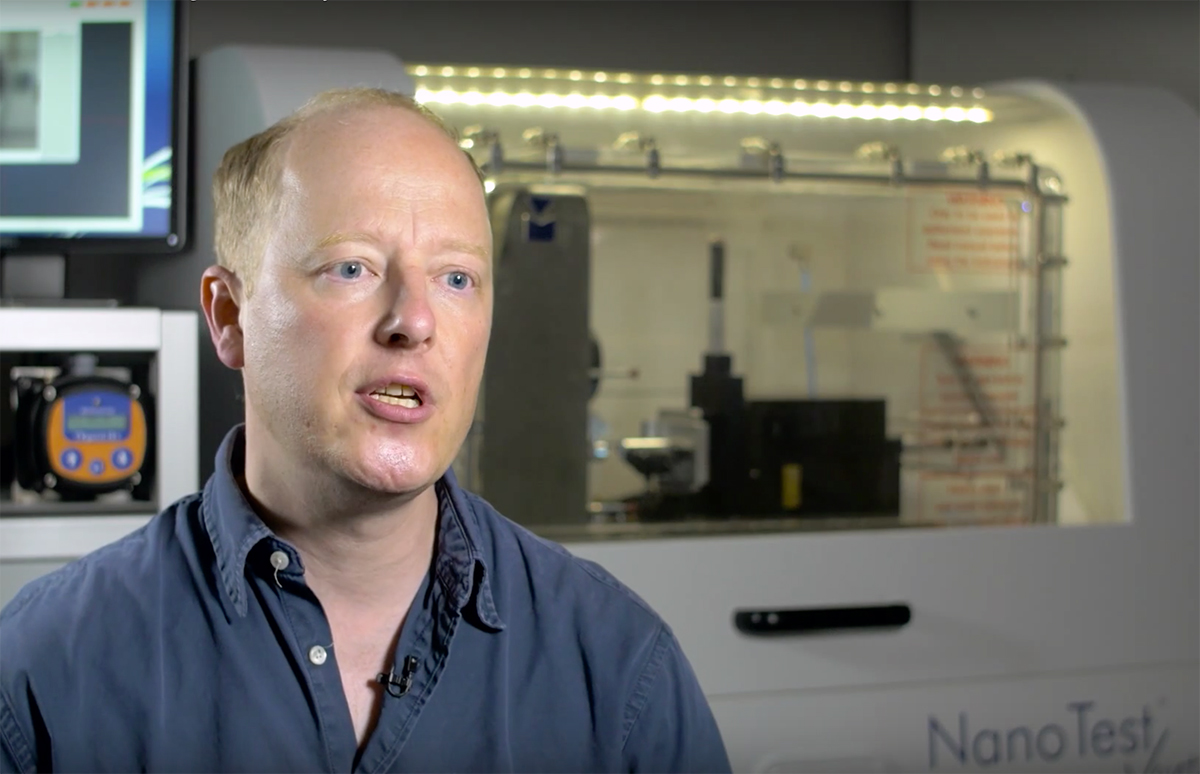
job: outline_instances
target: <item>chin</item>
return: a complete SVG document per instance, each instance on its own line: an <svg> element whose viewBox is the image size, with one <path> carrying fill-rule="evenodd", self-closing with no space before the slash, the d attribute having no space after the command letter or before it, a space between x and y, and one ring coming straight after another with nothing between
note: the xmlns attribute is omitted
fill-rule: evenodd
<svg viewBox="0 0 1200 774"><path fill-rule="evenodd" d="M440 465L440 456L431 450L414 447L410 444L375 444L373 448L359 449L346 460L345 470L347 477L369 490L382 493L399 494L418 492L430 486L443 476L450 463Z"/></svg>

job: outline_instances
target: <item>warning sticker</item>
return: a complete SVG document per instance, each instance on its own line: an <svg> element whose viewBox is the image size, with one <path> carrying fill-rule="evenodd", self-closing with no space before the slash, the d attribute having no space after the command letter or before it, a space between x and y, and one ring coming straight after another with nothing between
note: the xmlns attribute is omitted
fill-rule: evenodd
<svg viewBox="0 0 1200 774"><path fill-rule="evenodd" d="M1030 359L1025 351L1007 344L944 344L930 342L922 345L920 356L919 412L923 415L945 415L979 413L982 406L1002 415L1032 411L1033 402L1032 385L1026 366Z"/></svg>
<svg viewBox="0 0 1200 774"><path fill-rule="evenodd" d="M1004 474L981 474L925 471L920 474L917 502L917 519L922 522L947 523L1017 523L1025 520L1026 502L1022 488Z"/></svg>
<svg viewBox="0 0 1200 774"><path fill-rule="evenodd" d="M922 469L917 480L917 519L938 523L1007 523L1024 519L1027 499L1024 484L1031 459L1033 406L1032 385L1026 366L1029 361L1026 351L1004 344L959 344L934 342L923 346L920 357L919 426L917 445L925 451L917 458Z"/></svg>
<svg viewBox="0 0 1200 774"><path fill-rule="evenodd" d="M1021 203L1017 200L983 192L955 191L932 197L921 197L908 200L907 227L907 265L910 271L921 273L938 272L976 274L1003 274L1017 271L1020 267L1020 235Z"/></svg>

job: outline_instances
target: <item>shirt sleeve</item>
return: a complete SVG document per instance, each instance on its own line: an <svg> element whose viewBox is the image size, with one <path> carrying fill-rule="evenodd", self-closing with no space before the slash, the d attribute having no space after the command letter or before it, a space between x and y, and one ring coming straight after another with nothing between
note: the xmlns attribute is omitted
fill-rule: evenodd
<svg viewBox="0 0 1200 774"><path fill-rule="evenodd" d="M7 691L0 685L0 774L16 774L20 772L33 772L37 770L34 753L23 731Z"/></svg>
<svg viewBox="0 0 1200 774"><path fill-rule="evenodd" d="M673 633L664 625L639 679L629 706L634 716L623 747L629 772L696 773L723 773L732 771L715 718L690 665Z"/></svg>

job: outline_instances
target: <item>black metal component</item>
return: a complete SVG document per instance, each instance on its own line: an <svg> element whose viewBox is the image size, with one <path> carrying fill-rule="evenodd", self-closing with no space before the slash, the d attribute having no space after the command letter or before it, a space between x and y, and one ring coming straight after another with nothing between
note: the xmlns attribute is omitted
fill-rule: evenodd
<svg viewBox="0 0 1200 774"><path fill-rule="evenodd" d="M718 240L710 243L710 300L723 300L723 287L725 246L723 242Z"/></svg>
<svg viewBox="0 0 1200 774"><path fill-rule="evenodd" d="M911 609L908 604L899 603L886 605L788 609L778 610L757 610L735 611L734 626L746 635L757 636L802 635L834 632L892 630L901 628L909 623L912 617Z"/></svg>

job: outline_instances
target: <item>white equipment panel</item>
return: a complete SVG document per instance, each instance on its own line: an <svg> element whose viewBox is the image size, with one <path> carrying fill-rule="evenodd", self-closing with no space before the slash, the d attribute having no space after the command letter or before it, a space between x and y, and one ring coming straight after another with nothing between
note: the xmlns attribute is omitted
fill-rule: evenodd
<svg viewBox="0 0 1200 774"><path fill-rule="evenodd" d="M0 310L0 352L111 351L153 353L155 358L156 442L158 457L155 476L158 508L198 490L197 313L151 309L4 308ZM150 514L107 514L99 515L0 517L0 561L10 566L17 561L69 561L125 535L149 521ZM4 589L6 595L17 589Z"/></svg>
<svg viewBox="0 0 1200 774"><path fill-rule="evenodd" d="M736 771L1197 771L1199 746L1197 671L1200 660L1197 547L1200 537L1197 328L1198 285L1196 213L1199 209L1195 112L1164 92L1118 87L1061 87L1026 84L1007 87L1061 105L1077 118L1075 127L1047 127L1043 142L1092 142L1108 194L1074 198L1077 223L1109 224L1116 303L1121 436L1109 440L1123 449L1125 496L1120 523L867 531L574 543L570 550L607 567L660 611L678 634L720 721ZM911 623L889 632L751 637L733 627L734 611L895 604L911 606ZM1084 172L1056 165L1067 181L1086 179ZM1041 158L1055 157L1022 137Z"/></svg>

